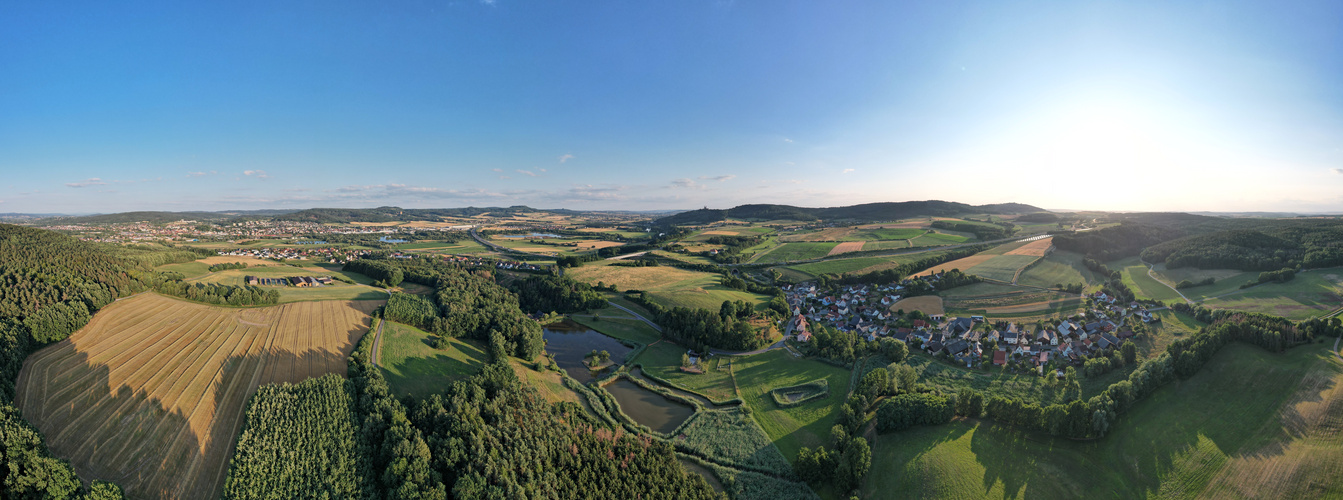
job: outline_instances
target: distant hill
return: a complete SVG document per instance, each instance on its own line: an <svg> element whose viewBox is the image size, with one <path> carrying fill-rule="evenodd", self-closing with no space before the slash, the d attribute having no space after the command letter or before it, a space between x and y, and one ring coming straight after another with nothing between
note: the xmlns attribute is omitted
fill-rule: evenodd
<svg viewBox="0 0 1343 500"><path fill-rule="evenodd" d="M152 223L165 223L183 220L208 221L216 221L234 219L239 215L220 212L177 212L155 211L137 211L111 214L99 214L83 216L55 217L41 220L42 223L55 224L102 224L143 222Z"/></svg>
<svg viewBox="0 0 1343 500"><path fill-rule="evenodd" d="M705 224L724 220L728 218L762 220L797 220L801 221L824 220L894 220L914 217L941 216L947 217L972 214L1016 214L1046 212L1042 209L1029 205L1014 203L983 205L977 206L961 203L936 200L922 201L870 203L843 207L809 208L784 205L762 204L743 205L729 209L702 209L689 211L658 219L658 225L686 225Z"/></svg>
<svg viewBox="0 0 1343 500"><path fill-rule="evenodd" d="M566 210L542 210L524 206L500 207L476 207L429 209L405 209L398 207L383 207L364 209L332 208L315 208L291 213L275 217L273 220L329 223L371 222L422 221L437 221L444 217L469 217L488 213L492 215L501 216L540 212L572 214L577 212Z"/></svg>

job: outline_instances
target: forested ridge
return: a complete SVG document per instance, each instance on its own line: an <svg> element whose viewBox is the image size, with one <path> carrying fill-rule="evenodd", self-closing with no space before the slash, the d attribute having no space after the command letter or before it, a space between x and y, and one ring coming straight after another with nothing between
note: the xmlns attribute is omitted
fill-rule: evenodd
<svg viewBox="0 0 1343 500"><path fill-rule="evenodd" d="M12 499L65 498L122 499L121 489L110 483L94 481L90 491L84 493L79 479L69 463L51 455L40 432L23 419L13 402L16 379L26 357L32 352L50 343L62 340L86 324L93 312L117 299L143 290L145 286L136 277L152 273L145 261L171 257L144 258L144 252L84 242L53 232L10 225L0 224L0 498Z"/></svg>

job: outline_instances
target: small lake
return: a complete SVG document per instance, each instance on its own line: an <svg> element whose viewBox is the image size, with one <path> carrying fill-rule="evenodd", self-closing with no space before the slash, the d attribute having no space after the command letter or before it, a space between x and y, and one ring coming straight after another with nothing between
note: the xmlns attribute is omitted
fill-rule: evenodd
<svg viewBox="0 0 1343 500"><path fill-rule="evenodd" d="M722 483L710 469L694 461L683 458L678 458L681 464L687 469L704 477L709 484L718 492L723 492L724 488Z"/></svg>
<svg viewBox="0 0 1343 500"><path fill-rule="evenodd" d="M543 327L543 337L546 342L546 351L554 356L556 363L572 377L581 383L585 383L594 379L594 375L584 363L584 357L594 350L600 351L605 350L611 355L611 361L616 365L624 364L626 356L632 349L622 344L617 340L566 319Z"/></svg>
<svg viewBox="0 0 1343 500"><path fill-rule="evenodd" d="M531 233L527 235L499 235L500 238L518 239L529 238L561 238L561 235L546 233Z"/></svg>
<svg viewBox="0 0 1343 500"><path fill-rule="evenodd" d="M674 431L694 413L694 408L668 399L659 394L643 388L626 378L622 377L604 387L620 404L622 411L637 423L644 425L657 432L670 433Z"/></svg>
<svg viewBox="0 0 1343 500"><path fill-rule="evenodd" d="M386 243L405 243L409 240L399 239L393 239L387 236L380 237L379 241Z"/></svg>

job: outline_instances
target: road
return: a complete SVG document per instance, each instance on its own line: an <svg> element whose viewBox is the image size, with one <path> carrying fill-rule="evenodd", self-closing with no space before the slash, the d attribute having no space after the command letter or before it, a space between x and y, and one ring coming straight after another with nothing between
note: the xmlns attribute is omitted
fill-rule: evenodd
<svg viewBox="0 0 1343 500"><path fill-rule="evenodd" d="M1335 355L1341 359L1343 359L1343 355L1340 355L1338 351L1339 347L1340 340L1343 340L1343 337L1339 337L1341 338L1336 338L1336 341L1334 345L1333 351Z"/></svg>
<svg viewBox="0 0 1343 500"><path fill-rule="evenodd" d="M495 244L482 237L478 233L475 227L470 229L469 233L477 242L490 249L502 253L506 253L517 254L550 258L555 258L556 255L528 252L512 249Z"/></svg>

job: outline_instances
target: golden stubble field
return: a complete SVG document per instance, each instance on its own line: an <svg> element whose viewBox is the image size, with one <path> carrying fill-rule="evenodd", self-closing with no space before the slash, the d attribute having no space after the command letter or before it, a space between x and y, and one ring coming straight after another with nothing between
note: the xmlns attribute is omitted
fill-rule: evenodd
<svg viewBox="0 0 1343 500"><path fill-rule="evenodd" d="M17 381L16 401L26 418L46 434L50 448L57 456L69 460L84 478L110 480L124 487L129 498L215 498L222 484L247 400L261 384L299 381L328 373L346 373L346 360L359 337L369 328L369 313L383 301L329 301L296 303L260 308L225 308L198 304L148 293L110 304L85 327L66 340L40 350L27 359Z"/></svg>

